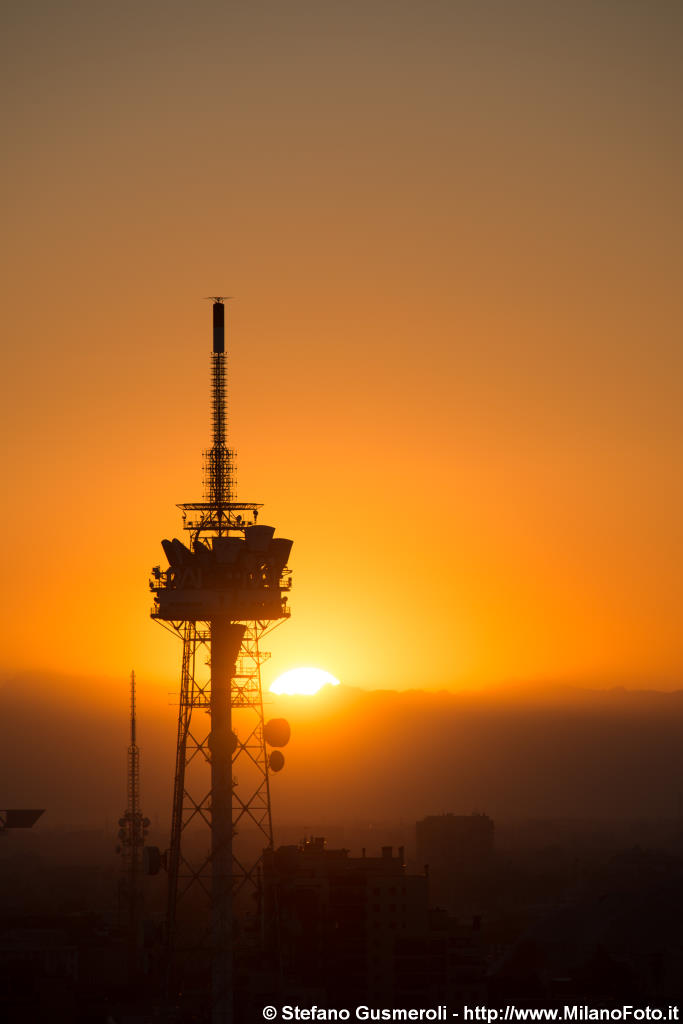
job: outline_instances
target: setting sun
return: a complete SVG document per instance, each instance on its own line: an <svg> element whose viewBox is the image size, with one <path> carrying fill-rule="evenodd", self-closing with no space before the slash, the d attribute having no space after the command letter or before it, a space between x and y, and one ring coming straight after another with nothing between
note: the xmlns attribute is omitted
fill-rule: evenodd
<svg viewBox="0 0 683 1024"><path fill-rule="evenodd" d="M339 680L326 670L310 667L302 667L289 670L281 675L270 685L270 692L279 695L312 695L316 693L326 684L334 686L339 685Z"/></svg>

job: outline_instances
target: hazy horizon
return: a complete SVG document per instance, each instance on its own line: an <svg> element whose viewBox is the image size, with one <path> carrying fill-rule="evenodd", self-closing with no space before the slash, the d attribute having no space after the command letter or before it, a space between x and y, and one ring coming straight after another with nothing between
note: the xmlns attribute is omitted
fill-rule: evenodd
<svg viewBox="0 0 683 1024"><path fill-rule="evenodd" d="M265 718L283 715L292 723L292 738L285 752L285 770L271 778L274 821L411 820L432 813L483 810L495 817L672 818L679 813L683 759L679 738L683 728L683 689L669 692L559 687L513 694L370 690L341 685L325 688L315 697L265 697ZM4 801L13 806L50 807L45 823L115 820L124 808L128 735L128 680L112 690L103 683L99 701L93 697L98 680L83 681L43 680L43 685L26 678L22 687L16 679L0 681L4 713L0 726L0 774L4 779ZM141 751L142 801L147 814L158 815L163 830L169 814L174 770L177 709L173 694L138 681L138 741Z"/></svg>

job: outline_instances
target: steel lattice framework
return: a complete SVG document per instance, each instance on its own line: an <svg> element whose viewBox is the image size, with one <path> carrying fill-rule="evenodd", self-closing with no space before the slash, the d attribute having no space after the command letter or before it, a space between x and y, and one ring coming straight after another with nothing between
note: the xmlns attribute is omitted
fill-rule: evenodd
<svg viewBox="0 0 683 1024"><path fill-rule="evenodd" d="M207 623L186 622L170 628L181 637L183 646L170 848L168 855L168 941L174 947L177 905L195 885L211 900L211 852L194 857L183 850L183 834L198 824L210 830L212 823L212 794L207 769L211 764L211 679L201 677L199 669L210 658L211 630ZM233 839L247 826L260 835L263 848L272 849L273 839L268 753L264 735L264 715L260 666L271 656L260 648L260 640L280 623L253 621L247 624L237 658L231 689L231 706L233 722L239 721L242 729L234 734L232 758L232 815ZM233 849L233 893L236 897L244 888L258 889L262 854L250 859Z"/></svg>

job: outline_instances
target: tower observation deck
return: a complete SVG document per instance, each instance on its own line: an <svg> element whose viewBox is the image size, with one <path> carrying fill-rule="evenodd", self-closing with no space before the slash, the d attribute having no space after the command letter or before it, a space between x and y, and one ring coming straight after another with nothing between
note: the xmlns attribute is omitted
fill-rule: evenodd
<svg viewBox="0 0 683 1024"><path fill-rule="evenodd" d="M155 602L151 617L171 622L192 621L210 621L217 616L240 622L279 620L288 616L286 593L291 587L291 579L287 564L292 545L291 540L274 536L275 528L257 524L259 504L234 501L234 451L227 446L226 356L224 338L224 304L218 298L213 304L213 350L211 358L213 446L205 452L205 501L180 504L185 529L190 535L190 544L186 545L176 538L161 541L168 563L167 570L155 567L151 584Z"/></svg>
<svg viewBox="0 0 683 1024"><path fill-rule="evenodd" d="M260 504L235 500L234 452L228 445L224 298L213 298L213 344L211 356L211 398L212 446L204 454L204 500L180 504L186 540L164 539L161 543L168 565L153 567L150 583L153 598L152 617L181 638L183 646L170 846L165 857L155 858L168 869L168 895L166 928L170 991L202 982L202 971L210 967L212 1024L228 1024L233 1018L233 956L238 932L242 946L259 943L264 921L259 920L261 861L264 849L273 849L270 778L285 762L279 750L289 739L289 728L283 720L264 721L260 667L269 655L261 649L262 637L290 615L286 600L292 579L287 564L293 541L275 535L275 528L258 522Z"/></svg>

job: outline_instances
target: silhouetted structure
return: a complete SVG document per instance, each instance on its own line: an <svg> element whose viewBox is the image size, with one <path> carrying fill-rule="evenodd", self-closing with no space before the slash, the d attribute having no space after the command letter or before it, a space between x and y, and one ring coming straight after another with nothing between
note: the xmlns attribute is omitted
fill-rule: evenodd
<svg viewBox="0 0 683 1024"><path fill-rule="evenodd" d="M441 1000L448 994L482 995L484 960L477 929L463 925L445 913L429 911L427 876L406 874L403 848L382 847L380 857L350 857L348 849L328 849L323 838L314 838L295 846L281 847L266 857L264 864L265 896L270 909L276 909L281 937L281 969L286 982L287 1002L326 1000L333 1005L347 1005L351 1001L414 1007Z"/></svg>
<svg viewBox="0 0 683 1024"><path fill-rule="evenodd" d="M442 906L459 914L469 915L479 913L486 888L486 876L492 862L494 839L494 823L487 815L474 813L470 815L460 815L448 814L429 816L416 823L416 848L418 864L428 867L430 884L430 899L433 904Z"/></svg>
<svg viewBox="0 0 683 1024"><path fill-rule="evenodd" d="M429 865L430 870L465 870L481 866L489 860L493 852L494 836L494 823L487 815L474 813L470 815L448 814L429 816L416 823L416 836L417 858L419 863Z"/></svg>
<svg viewBox="0 0 683 1024"><path fill-rule="evenodd" d="M240 896L244 912L254 906L258 892L261 849L273 846L269 773L280 770L285 761L278 750L268 755L267 746L284 746L277 727L269 733L264 726L260 669L267 655L261 648L262 637L289 615L285 593L291 584L287 563L293 541L274 537L274 527L256 523L259 505L234 500L234 451L227 446L226 365L223 298L213 300L212 405L213 445L205 455L205 501L181 504L189 545L177 539L162 541L169 568L154 567L150 586L155 598L151 615L182 639L183 647L171 837L167 861L169 877L167 934L170 953L182 947L209 950L212 964L212 1002L214 1023L232 1020L233 899ZM232 848L249 829L257 834L256 841ZM201 909L208 896L211 910L210 928ZM178 916L180 900L187 902L188 914L181 923ZM207 829L211 848L196 833Z"/></svg>
<svg viewBox="0 0 683 1024"><path fill-rule="evenodd" d="M395 856L392 847L383 847L379 857L350 857L347 849L328 849L323 838L314 838L295 846L282 847L267 855L263 866L267 910L279 923L283 975L287 980L287 999L291 1002L292 992L323 993L330 999L368 998L386 993L393 985L394 940L399 935L425 932L427 924L427 892L425 876L406 876L402 847ZM320 989L311 989L312 978L316 978Z"/></svg>
<svg viewBox="0 0 683 1024"><path fill-rule="evenodd" d="M133 978L139 967L140 952L142 947L142 881L141 874L144 843L150 823L149 819L144 817L140 805L140 754L136 739L136 683L134 670L130 678L130 741L127 760L127 804L125 813L119 820L119 850L123 858L123 876L121 880L121 923L127 936L129 980Z"/></svg>

